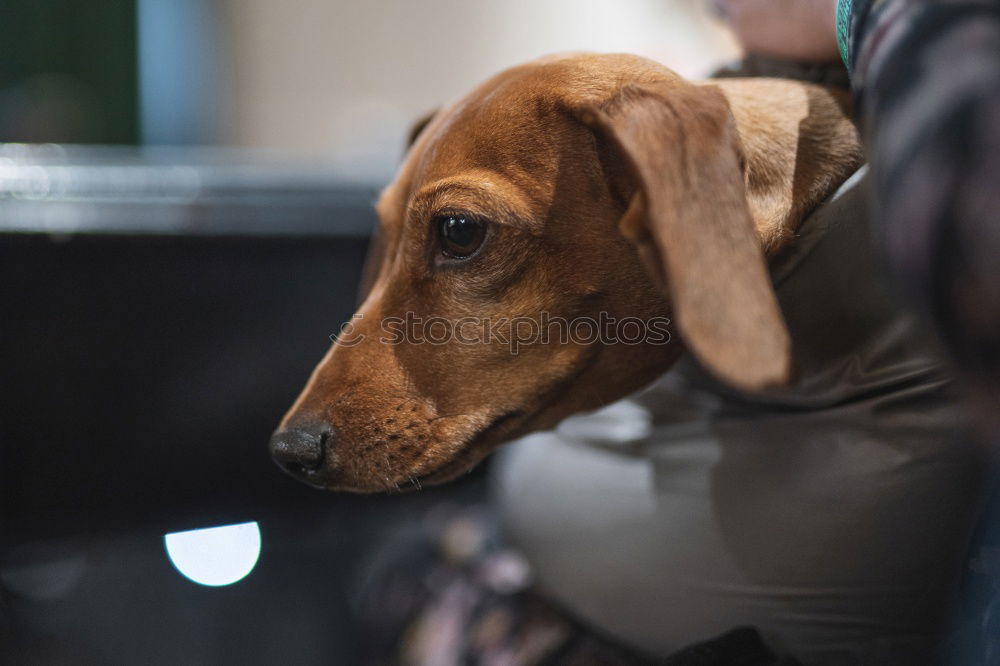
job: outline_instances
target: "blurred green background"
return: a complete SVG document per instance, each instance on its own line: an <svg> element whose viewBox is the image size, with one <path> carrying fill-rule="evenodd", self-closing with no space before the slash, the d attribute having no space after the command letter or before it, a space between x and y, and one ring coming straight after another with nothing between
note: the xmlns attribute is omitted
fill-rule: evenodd
<svg viewBox="0 0 1000 666"><path fill-rule="evenodd" d="M0 142L44 142L134 144L139 140L137 73L136 3L131 0L5 0L0 5Z"/></svg>

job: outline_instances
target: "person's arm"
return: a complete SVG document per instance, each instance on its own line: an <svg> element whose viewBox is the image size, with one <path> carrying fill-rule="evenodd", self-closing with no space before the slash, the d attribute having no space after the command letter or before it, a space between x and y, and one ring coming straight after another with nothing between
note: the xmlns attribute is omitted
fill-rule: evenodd
<svg viewBox="0 0 1000 666"><path fill-rule="evenodd" d="M889 264L899 282L933 319L944 339L965 369L996 390L1000 385L1000 2L987 0L839 0L837 15L839 43L855 89L856 109L872 169L877 227Z"/></svg>

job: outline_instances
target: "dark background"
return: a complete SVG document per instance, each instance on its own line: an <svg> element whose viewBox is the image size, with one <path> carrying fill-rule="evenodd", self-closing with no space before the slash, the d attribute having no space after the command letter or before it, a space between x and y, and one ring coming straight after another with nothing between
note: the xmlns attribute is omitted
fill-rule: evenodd
<svg viewBox="0 0 1000 666"><path fill-rule="evenodd" d="M357 497L315 491L283 475L267 456L267 439L354 307L357 283L374 217L371 206L378 188L343 181L318 165L292 164L236 150L141 147L136 3L71 0L8 0L0 5L0 664L347 664L359 661L354 604L366 572L382 545L414 527L428 507L442 500L468 502L482 494L480 476L442 490L397 497ZM263 536L260 561L247 578L231 586L214 588L193 584L172 567L163 546L164 533L256 520ZM199 129L152 128L152 135L197 138ZM119 148L46 145L51 144L119 144Z"/></svg>
<svg viewBox="0 0 1000 666"><path fill-rule="evenodd" d="M355 306L357 284L373 219L374 190L326 180L318 171L280 169L191 150L170 153L173 163L154 152L87 149L32 152L19 148L5 153L15 173L0 203L0 664L356 663L358 644L353 609L364 574L384 545L418 524L427 508L442 501L475 502L482 494L481 475L445 488L402 496L355 496L318 492L282 474L266 453L268 437ZM262 532L262 557L247 578L228 587L200 587L181 576L167 559L162 536L170 532L256 520ZM166 176L184 168L181 188Z"/></svg>

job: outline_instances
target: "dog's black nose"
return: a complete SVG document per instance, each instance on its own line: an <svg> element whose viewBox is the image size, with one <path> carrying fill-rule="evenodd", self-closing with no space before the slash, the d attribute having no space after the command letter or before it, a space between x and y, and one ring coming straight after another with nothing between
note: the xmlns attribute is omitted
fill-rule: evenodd
<svg viewBox="0 0 1000 666"><path fill-rule="evenodd" d="M292 428L287 430L276 432L272 435L269 443L270 453L277 464L290 473L297 475L305 471L318 469L322 463L326 453L325 449L329 444L330 434L328 430L324 430L308 428Z"/></svg>

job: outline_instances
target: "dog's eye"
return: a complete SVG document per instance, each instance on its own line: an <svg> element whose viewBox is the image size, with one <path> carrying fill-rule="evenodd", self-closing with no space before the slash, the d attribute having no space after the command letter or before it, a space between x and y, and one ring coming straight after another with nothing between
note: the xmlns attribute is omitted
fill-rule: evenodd
<svg viewBox="0 0 1000 666"><path fill-rule="evenodd" d="M461 215L444 215L436 219L442 250L446 256L457 259L467 258L477 251L485 239L487 224L481 220Z"/></svg>

